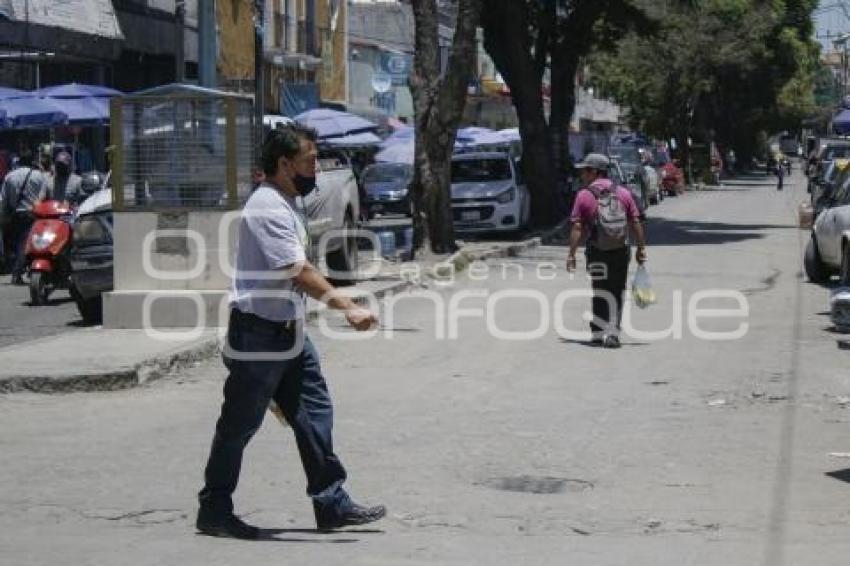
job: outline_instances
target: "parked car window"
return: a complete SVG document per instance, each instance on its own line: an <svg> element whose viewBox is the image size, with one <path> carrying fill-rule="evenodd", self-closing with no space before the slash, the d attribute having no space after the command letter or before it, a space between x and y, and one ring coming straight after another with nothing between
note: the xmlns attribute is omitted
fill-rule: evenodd
<svg viewBox="0 0 850 566"><path fill-rule="evenodd" d="M452 162L452 182L457 183L508 180L512 179L512 175L509 163L506 158L492 159L470 159L456 160Z"/></svg>
<svg viewBox="0 0 850 566"><path fill-rule="evenodd" d="M364 182L377 183L393 182L401 178L409 176L409 166L402 164L387 164L385 165L378 165L368 168L364 176Z"/></svg>

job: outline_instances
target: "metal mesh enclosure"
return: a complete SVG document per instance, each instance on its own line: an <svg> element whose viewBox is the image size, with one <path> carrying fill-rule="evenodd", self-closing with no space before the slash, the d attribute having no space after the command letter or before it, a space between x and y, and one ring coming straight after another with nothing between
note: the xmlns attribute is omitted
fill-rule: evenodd
<svg viewBox="0 0 850 566"><path fill-rule="evenodd" d="M251 99L227 94L213 95L204 93L199 95L184 94L129 97L115 100L112 108L113 138L113 197L116 210L154 210L235 208L244 203L250 193L254 160L253 105Z"/></svg>

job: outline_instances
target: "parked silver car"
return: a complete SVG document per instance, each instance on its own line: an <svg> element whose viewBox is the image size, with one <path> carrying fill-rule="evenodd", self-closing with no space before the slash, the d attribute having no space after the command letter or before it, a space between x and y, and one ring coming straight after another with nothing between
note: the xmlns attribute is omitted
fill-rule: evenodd
<svg viewBox="0 0 850 566"><path fill-rule="evenodd" d="M847 176L828 198L825 209L816 217L810 240L805 250L804 263L806 274L810 281L817 283L826 283L833 274L838 274L842 285L850 285L850 176Z"/></svg>
<svg viewBox="0 0 850 566"><path fill-rule="evenodd" d="M455 229L460 232L515 232L527 227L530 217L530 195L518 163L506 153L496 152L474 152L454 155L452 159L451 190L453 217Z"/></svg>

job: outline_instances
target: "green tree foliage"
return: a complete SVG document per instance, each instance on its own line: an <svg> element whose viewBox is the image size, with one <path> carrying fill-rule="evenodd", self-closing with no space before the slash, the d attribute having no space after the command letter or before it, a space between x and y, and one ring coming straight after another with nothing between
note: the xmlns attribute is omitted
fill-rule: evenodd
<svg viewBox="0 0 850 566"><path fill-rule="evenodd" d="M819 48L813 39L812 11L817 7L817 0L696 0L692 2L647 2L647 10L659 23L658 32L649 37L630 34L614 53L597 53L590 58L594 85L627 107L631 126L661 138L712 140L724 147L733 147L744 158L757 152L760 134L765 131L796 130L803 119L815 112L814 90L818 68Z"/></svg>

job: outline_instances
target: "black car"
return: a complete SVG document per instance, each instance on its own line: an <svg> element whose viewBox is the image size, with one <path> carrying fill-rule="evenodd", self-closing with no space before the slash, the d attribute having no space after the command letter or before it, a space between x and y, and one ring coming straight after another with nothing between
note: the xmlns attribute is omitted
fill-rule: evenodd
<svg viewBox="0 0 850 566"><path fill-rule="evenodd" d="M369 217L379 214L400 214L412 217L409 190L413 175L412 165L399 163L378 163L367 167L364 171L362 181L365 189L366 207Z"/></svg>
<svg viewBox="0 0 850 566"><path fill-rule="evenodd" d="M81 206L73 227L73 240L71 252L72 276L71 294L76 303L81 316L85 322L93 324L102 322L102 294L113 290L114 283L113 266L113 219L111 205L111 190L105 189L95 194Z"/></svg>

